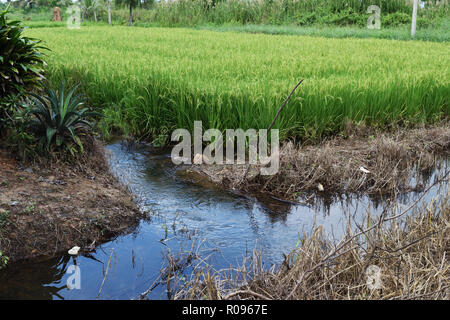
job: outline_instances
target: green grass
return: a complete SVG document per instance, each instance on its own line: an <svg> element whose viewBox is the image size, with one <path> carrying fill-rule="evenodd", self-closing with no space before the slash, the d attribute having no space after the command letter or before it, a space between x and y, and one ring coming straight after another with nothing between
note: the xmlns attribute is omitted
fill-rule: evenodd
<svg viewBox="0 0 450 320"><path fill-rule="evenodd" d="M67 22L65 21L60 22L46 21L23 21L22 24L24 27L32 29L35 28L67 28ZM97 22L97 23L89 21L86 21L80 24L80 25L84 27L94 26L98 27L99 26L108 26L108 24L104 22Z"/></svg>
<svg viewBox="0 0 450 320"><path fill-rule="evenodd" d="M436 121L449 115L450 80L449 67L450 63L449 44L417 41L403 41L372 39L334 39L314 37L255 34L169 28L84 27L79 30L69 30L65 28L36 28L27 30L27 35L43 39L52 50L48 55L48 79L55 84L64 79L80 83L91 104L105 113L103 124L107 129L117 128L126 133L142 137L154 138L175 128L192 128L194 120L202 120L205 127L220 128L267 128L283 100L299 79L306 79L283 111L276 124L284 138L296 136L305 139L315 139L340 132L347 120L357 122L364 121L376 127L402 122L415 123Z"/></svg>
<svg viewBox="0 0 450 320"><path fill-rule="evenodd" d="M36 8L32 10L25 10L12 7L10 7L8 15L8 18L12 20L22 20L28 22L33 21L39 21L41 22L46 21L50 22L52 20L53 14L53 8Z"/></svg>
<svg viewBox="0 0 450 320"><path fill-rule="evenodd" d="M207 24L189 27L195 30L206 30L220 32L256 33L276 35L287 35L308 36L332 38L361 38L403 40L417 40L437 42L450 42L450 19L444 19L438 27L419 28L414 38L411 37L409 25L387 28L383 28L379 30L373 30L352 26L343 27L335 26L306 26L284 25L280 26L274 25L257 25L249 24L245 25L233 24L216 25L212 24ZM66 22L38 21L24 21L23 25L28 28L43 28L66 27ZM80 26L87 27L109 26L106 22L100 21L96 23L91 21L85 21ZM135 27L156 28L163 27L157 23L151 23L139 22L134 25ZM113 21L113 26L121 26Z"/></svg>
<svg viewBox="0 0 450 320"><path fill-rule="evenodd" d="M295 35L314 36L332 38L371 38L401 40L418 40L440 42L446 42L450 41L450 19L444 19L438 27L419 28L416 33L415 37L411 39L411 25L406 25L375 30L353 26L342 27L332 26L305 26L285 25L281 26L271 25L255 25L251 24L243 25L232 24L218 25L201 25L193 28L200 30L207 30L223 32L236 32L257 33L281 35Z"/></svg>

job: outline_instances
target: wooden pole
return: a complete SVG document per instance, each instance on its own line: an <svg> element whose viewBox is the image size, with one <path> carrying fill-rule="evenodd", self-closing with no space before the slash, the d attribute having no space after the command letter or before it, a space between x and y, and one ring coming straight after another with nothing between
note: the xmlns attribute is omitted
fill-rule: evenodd
<svg viewBox="0 0 450 320"><path fill-rule="evenodd" d="M107 4L108 18L108 24L112 25L111 24L111 0L107 0Z"/></svg>
<svg viewBox="0 0 450 320"><path fill-rule="evenodd" d="M411 32L411 36L414 37L416 32L417 15L418 5L418 0L413 0L413 10L412 19Z"/></svg>

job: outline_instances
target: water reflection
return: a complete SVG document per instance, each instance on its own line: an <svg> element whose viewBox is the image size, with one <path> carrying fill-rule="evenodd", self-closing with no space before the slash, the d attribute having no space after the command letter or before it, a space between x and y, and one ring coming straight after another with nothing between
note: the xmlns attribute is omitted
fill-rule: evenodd
<svg viewBox="0 0 450 320"><path fill-rule="evenodd" d="M292 250L300 237L311 232L315 226L322 225L325 231L338 239L350 217L359 223L369 209L374 216L385 209L392 200L377 196L344 196L315 198L313 205L288 205L284 202L242 196L221 190L211 185L200 185L185 179L172 164L166 151L154 150L146 145L136 145L132 148L124 148L119 142L108 146L111 171L133 192L140 207L151 212L151 219L142 221L134 232L99 246L91 257L79 256L76 261L81 270L81 290L69 290L66 286L68 265L72 264L70 257L64 256L53 259L12 264L4 271L0 271L0 298L71 299L115 299L127 299L136 298L156 280L164 263L164 252L184 252L193 246L203 256L209 256L208 262L216 269L225 268L238 263L255 248L261 250L263 262L267 267L282 260L282 253ZM421 175L418 169L412 180L413 186L432 184L448 166L448 161L443 161L431 172ZM420 196L420 191L398 196L394 201L406 206ZM438 193L448 192L448 184L434 187L422 200L427 202ZM165 288L158 287L149 295L150 299L167 299ZM111 256L111 265L105 278L105 270Z"/></svg>
<svg viewBox="0 0 450 320"><path fill-rule="evenodd" d="M69 255L41 261L33 261L33 263L25 262L15 264L0 273L0 299L52 299L56 298L63 299L59 292L66 288L66 282L62 281L65 276L71 258Z"/></svg>

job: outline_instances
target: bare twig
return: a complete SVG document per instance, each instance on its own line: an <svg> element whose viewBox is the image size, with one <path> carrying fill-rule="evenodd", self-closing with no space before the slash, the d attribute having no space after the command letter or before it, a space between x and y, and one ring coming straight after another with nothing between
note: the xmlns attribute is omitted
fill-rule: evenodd
<svg viewBox="0 0 450 320"><path fill-rule="evenodd" d="M284 107L287 103L294 92L300 85L304 80L302 80L304 79L300 80L290 93L281 106L278 111L271 124L267 130L269 132L275 123L280 113Z"/></svg>
<svg viewBox="0 0 450 320"><path fill-rule="evenodd" d="M111 250L111 254L110 254L107 266L103 280L97 296L97 300L98 299L102 291L103 286L107 277L111 261L112 256L114 252L114 250Z"/></svg>
<svg viewBox="0 0 450 320"><path fill-rule="evenodd" d="M225 300L227 300L234 296L244 294L252 295L263 300L271 300L271 299L261 294L254 292L250 290L239 290L229 294L222 298Z"/></svg>

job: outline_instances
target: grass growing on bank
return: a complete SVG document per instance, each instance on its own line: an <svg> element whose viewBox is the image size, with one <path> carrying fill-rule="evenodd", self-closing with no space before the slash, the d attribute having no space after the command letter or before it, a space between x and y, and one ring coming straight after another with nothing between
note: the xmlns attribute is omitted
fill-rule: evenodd
<svg viewBox="0 0 450 320"><path fill-rule="evenodd" d="M27 34L44 40L51 51L48 56L47 76L54 84L63 79L80 82L92 105L104 111L105 118L103 123L108 130L115 128L140 137L156 137L177 128L192 128L194 120L202 120L205 128L268 128L280 104L299 79L306 79L299 91L293 96L276 123L283 137L297 137L312 139L339 132L348 120L355 122L365 121L375 127L401 122L433 122L449 115L449 102L450 83L448 43L407 42L371 39L328 39L311 37L222 33L184 29L109 27L89 27L73 30L58 28L29 29Z"/></svg>
<svg viewBox="0 0 450 320"><path fill-rule="evenodd" d="M330 38L361 38L403 40L416 40L438 42L450 42L450 19L445 19L439 26L427 27L418 29L414 38L411 37L410 25L383 28L379 30L372 30L355 26L308 26L286 25L265 25L247 24L245 25L233 23L229 23L221 25L209 24L203 24L190 27L196 30L206 30L222 32L256 33L278 35L289 35L323 37ZM44 28L67 27L66 22L38 21L23 21L24 26L28 28ZM161 24L148 22L136 22L134 26L147 28L162 27ZM86 21L80 24L82 27L107 26L107 23L100 21L96 23L91 21ZM111 24L117 26L116 21Z"/></svg>
<svg viewBox="0 0 450 320"><path fill-rule="evenodd" d="M223 32L233 32L256 33L283 35L297 35L321 37L334 38L371 38L401 40L417 40L441 42L450 41L450 19L446 19L439 27L420 28L413 39L411 35L410 25L406 25L375 30L353 26L338 27L334 26L307 26L285 25L280 26L274 25L259 25L251 24L241 25L235 24L213 25L202 25L194 27L195 29L216 31Z"/></svg>

